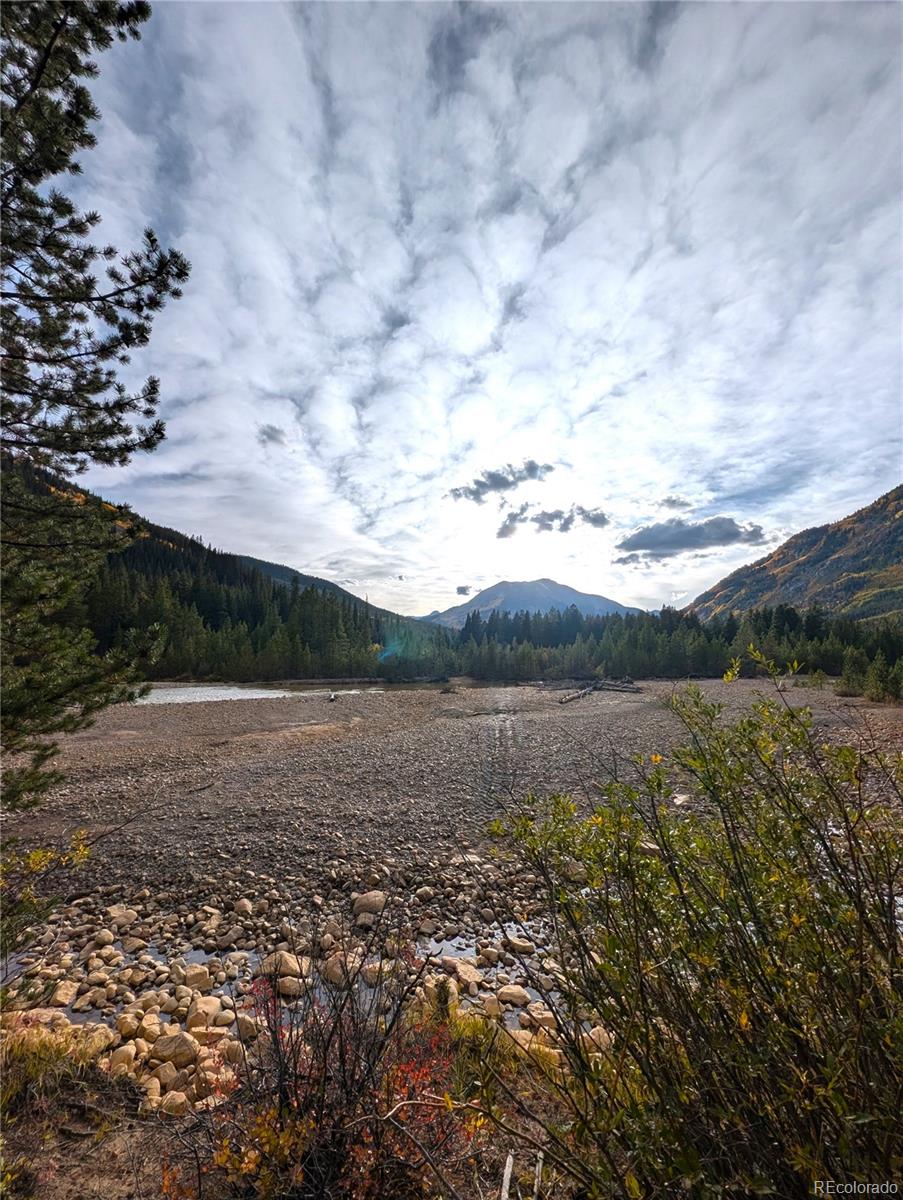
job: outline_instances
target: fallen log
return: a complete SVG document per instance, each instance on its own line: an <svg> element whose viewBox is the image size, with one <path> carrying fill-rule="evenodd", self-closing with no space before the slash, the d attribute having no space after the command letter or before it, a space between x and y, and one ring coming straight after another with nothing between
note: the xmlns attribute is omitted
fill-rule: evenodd
<svg viewBox="0 0 903 1200"><path fill-rule="evenodd" d="M639 693L643 690L628 677L620 681L605 679L595 681L587 687L563 697L559 700L559 704L565 704L579 699L591 693L599 691L614 691L624 693Z"/></svg>

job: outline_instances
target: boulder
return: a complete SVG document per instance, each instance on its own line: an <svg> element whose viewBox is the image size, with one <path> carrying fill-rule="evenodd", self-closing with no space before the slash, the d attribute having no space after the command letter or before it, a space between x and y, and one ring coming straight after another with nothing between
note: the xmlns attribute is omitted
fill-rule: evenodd
<svg viewBox="0 0 903 1200"><path fill-rule="evenodd" d="M165 1091L172 1088L178 1076L178 1070L172 1062L163 1062L153 1070L148 1078L154 1079L158 1085L158 1089Z"/></svg>
<svg viewBox="0 0 903 1200"><path fill-rule="evenodd" d="M283 950L279 950L267 956L259 963L254 975L265 977L291 977L299 979L310 977L311 969L311 960L307 957L295 955Z"/></svg>
<svg viewBox="0 0 903 1200"><path fill-rule="evenodd" d="M506 984L497 990L497 997L499 1001L504 1004L510 1004L516 1007L525 1007L530 1001L530 996L527 990L520 985L514 984Z"/></svg>
<svg viewBox="0 0 903 1200"><path fill-rule="evenodd" d="M218 1049L224 1060L233 1065L238 1065L244 1063L245 1051L240 1041L231 1038L225 1039L220 1043Z"/></svg>
<svg viewBox="0 0 903 1200"><path fill-rule="evenodd" d="M528 955L535 953L535 944L527 938L513 934L509 934L504 939L504 945L515 954Z"/></svg>
<svg viewBox="0 0 903 1200"><path fill-rule="evenodd" d="M189 1102L187 1097L184 1092L178 1091L170 1091L164 1097L159 1107L159 1111L170 1116L181 1116L188 1112Z"/></svg>
<svg viewBox="0 0 903 1200"><path fill-rule="evenodd" d="M187 1033L180 1032L175 1034L162 1036L158 1038L153 1047L153 1056L165 1062L169 1062L178 1068L187 1066L196 1060L200 1047L199 1040Z"/></svg>
<svg viewBox="0 0 903 1200"><path fill-rule="evenodd" d="M339 952L332 955L325 963L322 973L325 980L335 986L345 986L355 974L361 965L361 958L358 952L343 953Z"/></svg>
<svg viewBox="0 0 903 1200"><path fill-rule="evenodd" d="M363 913L372 914L380 914L387 904L387 896L385 892L378 890L371 890L360 895L353 901L353 915L356 917Z"/></svg>
<svg viewBox="0 0 903 1200"><path fill-rule="evenodd" d="M608 1031L602 1026L594 1026L583 1038L584 1046L588 1052L594 1053L609 1049L612 1043L611 1037Z"/></svg>
<svg viewBox="0 0 903 1200"><path fill-rule="evenodd" d="M120 929L132 924L138 919L138 914L135 910L121 904L109 907L106 911L111 923L116 929Z"/></svg>
<svg viewBox="0 0 903 1200"><path fill-rule="evenodd" d="M133 1069L136 1057L136 1048L134 1042L128 1042L115 1049L110 1058L110 1072L113 1075L126 1074Z"/></svg>
<svg viewBox="0 0 903 1200"><path fill-rule="evenodd" d="M440 1008L446 1008L452 1012L457 1006L459 999L458 988L455 979L445 976L426 976L423 984L424 994L428 1003L433 1009Z"/></svg>
<svg viewBox="0 0 903 1200"><path fill-rule="evenodd" d="M540 1032L524 1029L511 1030L506 1028L506 1033L512 1040L520 1051L552 1066L556 1067L561 1065L563 1058L561 1051L549 1045L547 1041Z"/></svg>
<svg viewBox="0 0 903 1200"><path fill-rule="evenodd" d="M137 1030L137 1036L151 1043L155 1043L161 1035L162 1031L160 1019L159 1015L155 1013L146 1013L141 1020Z"/></svg>
<svg viewBox="0 0 903 1200"><path fill-rule="evenodd" d="M57 1007L64 1007L73 1003L77 997L79 985L76 981L63 979L57 984L50 1001L50 1004Z"/></svg>
<svg viewBox="0 0 903 1200"><path fill-rule="evenodd" d="M370 962L363 965L360 971L360 976L364 983L369 987L375 987L379 981L383 971L383 965L379 962Z"/></svg>
<svg viewBox="0 0 903 1200"><path fill-rule="evenodd" d="M254 1017L244 1013L239 1013L236 1019L237 1029L240 1037L245 1040L251 1040L257 1037L259 1032L258 1022Z"/></svg>
<svg viewBox="0 0 903 1200"><path fill-rule="evenodd" d="M184 981L185 985L191 989L206 992L212 989L213 984L208 967L204 964L189 964L185 969L185 977Z"/></svg>
<svg viewBox="0 0 903 1200"><path fill-rule="evenodd" d="M127 936L122 939L122 947L124 952L128 954L133 954L139 951L147 948L148 943L144 940L136 936Z"/></svg>
<svg viewBox="0 0 903 1200"><path fill-rule="evenodd" d="M219 998L214 996L202 996L192 1002L186 1018L186 1028L190 1030L196 1027L206 1027L212 1025L221 1010L221 1002Z"/></svg>
<svg viewBox="0 0 903 1200"><path fill-rule="evenodd" d="M478 987L483 981L484 975L477 967L474 959L455 959L454 968L455 974L458 980L471 994L475 994Z"/></svg>
<svg viewBox="0 0 903 1200"><path fill-rule="evenodd" d="M124 1039L130 1039L136 1036L141 1022L141 1018L137 1013L133 1012L123 1011L116 1019L116 1029Z"/></svg>
<svg viewBox="0 0 903 1200"><path fill-rule="evenodd" d="M278 993L283 997L289 999L295 999L299 997L305 989L306 986L305 981L300 978L292 976L283 976L278 979L277 986Z"/></svg>
<svg viewBox="0 0 903 1200"><path fill-rule="evenodd" d="M500 1003L496 996L492 994L488 994L481 997L482 1007L486 1016L491 1019L495 1019L501 1016L502 1012L502 1008Z"/></svg>

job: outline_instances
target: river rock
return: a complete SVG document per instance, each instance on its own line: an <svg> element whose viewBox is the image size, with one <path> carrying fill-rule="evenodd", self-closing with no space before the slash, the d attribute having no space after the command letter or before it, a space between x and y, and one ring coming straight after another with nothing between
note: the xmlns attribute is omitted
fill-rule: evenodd
<svg viewBox="0 0 903 1200"><path fill-rule="evenodd" d="M204 964L189 964L185 969L185 976L184 980L185 986L191 989L206 992L211 990L213 985L208 966Z"/></svg>
<svg viewBox="0 0 903 1200"><path fill-rule="evenodd" d="M188 1099L184 1092L175 1090L167 1093L164 1097L159 1107L159 1111L167 1115L176 1117L184 1115L188 1111L189 1105Z"/></svg>
<svg viewBox="0 0 903 1200"><path fill-rule="evenodd" d="M356 918L361 914L380 914L387 904L387 896L384 891L372 890L359 895L353 902L353 914Z"/></svg>
<svg viewBox="0 0 903 1200"><path fill-rule="evenodd" d="M477 968L474 959L457 959L454 963L454 971L459 981L472 995L476 995L479 986L483 981L483 973Z"/></svg>
<svg viewBox="0 0 903 1200"><path fill-rule="evenodd" d="M255 975L265 977L293 977L297 979L308 978L311 972L311 961L309 957L295 955L283 950L279 950L269 955L262 960L255 971Z"/></svg>
<svg viewBox="0 0 903 1200"><path fill-rule="evenodd" d="M504 1004L510 1004L516 1007L525 1007L530 1001L530 996L527 990L523 986L515 984L507 984L498 989L497 993L497 997L500 1002Z"/></svg>
<svg viewBox="0 0 903 1200"><path fill-rule="evenodd" d="M175 1065L171 1062L166 1061L160 1064L152 1071L150 1077L157 1080L160 1088L165 1091L173 1087L177 1078L179 1073Z"/></svg>
<svg viewBox="0 0 903 1200"><path fill-rule="evenodd" d="M117 1030L123 1038L128 1039L134 1038L138 1032L141 1020L138 1014L134 1012L124 1011L117 1017L115 1022Z"/></svg>
<svg viewBox="0 0 903 1200"><path fill-rule="evenodd" d="M160 1036L153 1045L153 1053L154 1057L171 1063L178 1068L186 1067L196 1060L200 1047L199 1041L190 1034L182 1032L176 1034Z"/></svg>
<svg viewBox="0 0 903 1200"><path fill-rule="evenodd" d="M283 976L278 979L277 986L277 990L280 995L287 999L295 999L299 997L305 989L305 981L298 977L292 976Z"/></svg>
<svg viewBox="0 0 903 1200"><path fill-rule="evenodd" d="M244 1013L238 1013L236 1020L237 1029L240 1037L245 1040L251 1040L257 1037L259 1032L259 1026L257 1020L251 1015Z"/></svg>
<svg viewBox="0 0 903 1200"><path fill-rule="evenodd" d="M206 1027L212 1025L221 1010L221 1002L219 998L214 996L202 996L192 1002L186 1018L186 1028L190 1030L196 1027Z"/></svg>
<svg viewBox="0 0 903 1200"><path fill-rule="evenodd" d="M529 955L535 953L535 944L528 939L519 935L509 934L504 939L504 945L516 954L525 955Z"/></svg>
<svg viewBox="0 0 903 1200"><path fill-rule="evenodd" d="M136 1048L134 1042L127 1042L114 1050L111 1056L109 1066L111 1075L127 1074L133 1068L136 1057Z"/></svg>
<svg viewBox="0 0 903 1200"><path fill-rule="evenodd" d="M356 952L345 953L339 952L334 954L326 961L322 973L325 980L335 986L345 986L361 965L360 955Z"/></svg>
<svg viewBox="0 0 903 1200"><path fill-rule="evenodd" d="M51 1005L58 1007L64 1007L72 1004L75 1000L78 994L79 985L76 981L63 979L57 984L50 1001Z"/></svg>
<svg viewBox="0 0 903 1200"><path fill-rule="evenodd" d="M155 1043L161 1035L162 1031L160 1018L157 1013L149 1012L143 1016L137 1030L137 1036L145 1040L150 1043Z"/></svg>

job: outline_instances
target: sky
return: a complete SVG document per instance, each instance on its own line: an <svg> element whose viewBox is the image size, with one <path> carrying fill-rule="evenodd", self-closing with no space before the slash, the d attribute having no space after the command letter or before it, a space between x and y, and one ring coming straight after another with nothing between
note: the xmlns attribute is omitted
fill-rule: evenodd
<svg viewBox="0 0 903 1200"><path fill-rule="evenodd" d="M193 262L183 299L169 303L129 372L160 375L168 440L123 468L91 470L87 484L149 518L214 544L329 578L383 606L412 615L445 608L497 581L548 578L644 608L685 603L739 565L759 559L793 532L848 515L902 480L903 7L893 3L300 4L170 1L157 4L140 40L104 52L92 91L103 117L69 194L104 217L98 239L128 250L148 225Z"/></svg>

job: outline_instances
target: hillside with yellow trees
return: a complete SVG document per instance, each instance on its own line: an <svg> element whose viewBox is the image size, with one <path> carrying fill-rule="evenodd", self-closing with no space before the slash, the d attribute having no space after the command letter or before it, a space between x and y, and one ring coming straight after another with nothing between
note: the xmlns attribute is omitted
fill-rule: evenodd
<svg viewBox="0 0 903 1200"><path fill-rule="evenodd" d="M703 619L766 606L788 604L802 609L813 605L856 618L903 615L903 486L899 486L864 508L839 521L797 533L762 560L736 570L700 596L689 606Z"/></svg>

